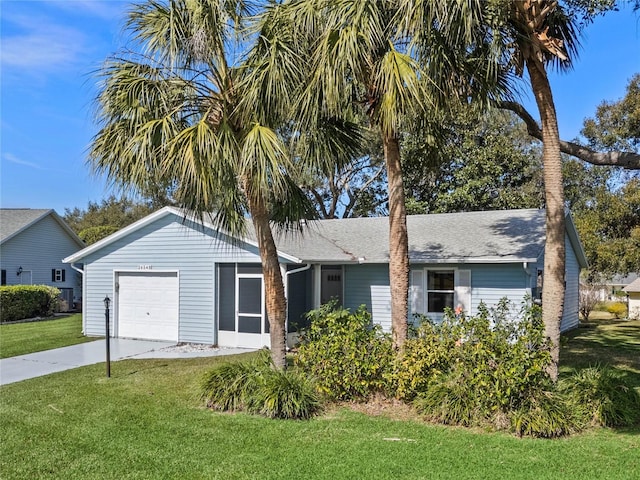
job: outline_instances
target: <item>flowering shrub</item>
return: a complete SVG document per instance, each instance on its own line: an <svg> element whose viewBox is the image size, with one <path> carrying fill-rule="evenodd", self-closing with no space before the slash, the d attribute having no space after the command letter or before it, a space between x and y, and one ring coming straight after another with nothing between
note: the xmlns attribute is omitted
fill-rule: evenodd
<svg viewBox="0 0 640 480"><path fill-rule="evenodd" d="M516 321L512 320L510 305L505 299L494 310L481 305L477 316L468 317L447 312L441 325L420 328L416 341L424 351L431 352L427 362L424 355L418 356L417 362L405 357L404 361L412 372L410 376L399 368L398 394L404 398L409 399L417 395L416 406L427 416L437 421L467 425L505 417L549 382L546 370L550 362L549 346L545 337L539 306L525 304ZM410 355L415 351L413 347L407 350ZM406 378L412 378L408 384Z"/></svg>

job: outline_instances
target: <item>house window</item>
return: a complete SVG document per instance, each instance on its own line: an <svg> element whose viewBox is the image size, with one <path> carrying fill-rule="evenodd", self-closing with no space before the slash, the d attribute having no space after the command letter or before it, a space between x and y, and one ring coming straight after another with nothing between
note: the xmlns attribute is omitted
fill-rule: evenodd
<svg viewBox="0 0 640 480"><path fill-rule="evenodd" d="M65 269L52 269L52 282L64 282L65 280Z"/></svg>
<svg viewBox="0 0 640 480"><path fill-rule="evenodd" d="M455 285L454 280L454 270L429 270L427 273L427 313L444 313L445 308L454 308Z"/></svg>
<svg viewBox="0 0 640 480"><path fill-rule="evenodd" d="M1 278L0 285L6 285L6 271L7 270L3 269L1 271Z"/></svg>

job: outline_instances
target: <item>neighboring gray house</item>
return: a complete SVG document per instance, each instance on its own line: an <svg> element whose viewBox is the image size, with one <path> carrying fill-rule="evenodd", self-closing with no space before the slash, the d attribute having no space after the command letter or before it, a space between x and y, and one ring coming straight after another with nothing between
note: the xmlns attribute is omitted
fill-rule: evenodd
<svg viewBox="0 0 640 480"><path fill-rule="evenodd" d="M600 295L600 301L625 301L624 288L631 284L639 278L639 273L630 273L626 275L617 274L601 282Z"/></svg>
<svg viewBox="0 0 640 480"><path fill-rule="evenodd" d="M628 308L628 319L640 319L640 277L636 277L635 280L628 284L623 290L627 294Z"/></svg>
<svg viewBox="0 0 640 480"><path fill-rule="evenodd" d="M75 301L80 301L82 295L80 278L77 273L62 261L63 258L77 251L85 246L81 240L53 209L0 209L0 261L2 285L49 285L60 289L70 309Z"/></svg>
<svg viewBox="0 0 640 480"><path fill-rule="evenodd" d="M234 239L185 217L184 211L166 207L63 260L84 271L84 330L87 335L104 335L104 297L112 298L112 331L115 336L250 347L269 345L268 323L264 305L264 289L258 250L254 238ZM481 301L491 307L505 296L519 305L527 295L538 296L542 273L546 214L541 210L513 210L412 216L408 217L411 271L410 313L423 313L433 318L440 318L445 307L462 306L468 313L475 314ZM311 222L303 235L283 235L276 239L289 306L289 332L294 332L304 313L333 298L352 310L364 303L373 316L373 320L389 331L391 319L388 262L388 218L356 218ZM577 326L579 273L586 260L570 215L567 219L567 262L564 330Z"/></svg>

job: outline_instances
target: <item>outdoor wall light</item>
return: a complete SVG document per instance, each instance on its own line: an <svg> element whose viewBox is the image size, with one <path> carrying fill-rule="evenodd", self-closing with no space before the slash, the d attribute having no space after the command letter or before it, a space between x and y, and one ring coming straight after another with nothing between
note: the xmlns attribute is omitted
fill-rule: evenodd
<svg viewBox="0 0 640 480"><path fill-rule="evenodd" d="M105 308L105 328L106 350L106 375L108 379L110 376L110 342L109 319L109 307L111 300L107 294L103 300Z"/></svg>
<svg viewBox="0 0 640 480"><path fill-rule="evenodd" d="M20 266L19 266L16 273L17 276L20 276L23 271L23 268Z"/></svg>

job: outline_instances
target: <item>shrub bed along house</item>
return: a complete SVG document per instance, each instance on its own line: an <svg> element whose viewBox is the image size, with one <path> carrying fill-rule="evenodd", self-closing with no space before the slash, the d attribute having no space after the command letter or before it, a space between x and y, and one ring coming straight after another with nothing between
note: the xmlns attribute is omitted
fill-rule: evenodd
<svg viewBox="0 0 640 480"><path fill-rule="evenodd" d="M353 313L330 304L308 314L312 325L301 335L301 343L294 358L294 367L286 371L274 370L266 354L259 362L222 364L208 374L203 383L203 397L210 407L222 410L240 410L276 418L308 418L321 410L321 395L328 401L366 401L375 394L382 394L412 404L427 420L439 423L507 430L522 436L553 438L578 431L589 425L631 425L640 420L640 399L637 392L621 377L604 368L580 371L559 383L552 382L546 372L550 362L549 344L545 337L540 308L527 302L517 313L505 299L495 308L480 307L478 315L469 317L448 311L441 323L434 323L425 318L407 341L401 357L392 350L390 336L372 323L370 314L362 307Z"/></svg>
<svg viewBox="0 0 640 480"><path fill-rule="evenodd" d="M47 317L52 315L59 310L60 302L60 292L57 288L43 285L17 285L15 286L4 286L0 287L0 323L15 321L35 317Z"/></svg>
<svg viewBox="0 0 640 480"><path fill-rule="evenodd" d="M440 423L469 426L474 425L509 430L519 435L542 437L556 437L580 430L592 421L594 405L603 405L618 413L608 415L617 419L617 425L631 425L639 419L628 412L637 412L637 392L618 376L611 377L606 371L597 373L600 388L596 389L581 379L581 371L560 384L553 383L546 374L551 358L539 307L526 301L518 311L505 299L491 310L481 305L476 316L467 316L448 310L442 322L436 323L424 318L406 342L403 355L399 358L393 354L389 336L382 333L378 326L371 325L371 316L362 308L354 313L327 306L309 314L312 326L305 332L295 363L316 378L322 390L332 399L365 400L375 392L382 392L413 404L428 420ZM582 408L583 404L592 405L591 409Z"/></svg>

